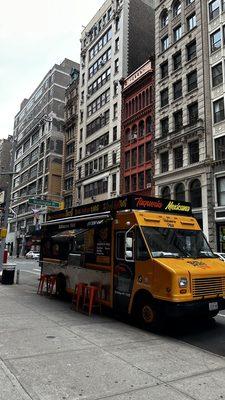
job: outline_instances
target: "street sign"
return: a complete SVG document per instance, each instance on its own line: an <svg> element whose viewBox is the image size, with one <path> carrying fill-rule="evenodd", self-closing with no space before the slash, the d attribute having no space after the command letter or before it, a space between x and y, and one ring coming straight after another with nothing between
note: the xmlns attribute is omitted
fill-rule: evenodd
<svg viewBox="0 0 225 400"><path fill-rule="evenodd" d="M4 203L5 195L5 191L0 191L0 204L3 204Z"/></svg>
<svg viewBox="0 0 225 400"><path fill-rule="evenodd" d="M40 206L46 206L58 208L60 207L60 203L55 201L46 200L36 199L29 199L28 202L30 204L34 204Z"/></svg>

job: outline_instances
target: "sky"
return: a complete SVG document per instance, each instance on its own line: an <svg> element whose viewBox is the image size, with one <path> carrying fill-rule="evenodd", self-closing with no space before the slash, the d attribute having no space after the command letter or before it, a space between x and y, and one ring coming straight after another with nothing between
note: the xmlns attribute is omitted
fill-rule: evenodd
<svg viewBox="0 0 225 400"><path fill-rule="evenodd" d="M29 98L32 93L52 66L56 63L60 63L65 57L77 62L80 62L80 35L83 28L87 24L104 2L103 0L13 0L1 1L0 30L0 138L6 138L13 133L14 117L19 110L20 104L24 98Z"/></svg>

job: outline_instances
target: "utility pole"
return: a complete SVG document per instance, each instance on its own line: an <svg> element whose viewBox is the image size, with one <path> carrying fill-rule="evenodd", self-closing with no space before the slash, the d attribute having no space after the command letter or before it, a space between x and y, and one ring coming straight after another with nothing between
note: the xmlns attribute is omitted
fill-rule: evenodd
<svg viewBox="0 0 225 400"><path fill-rule="evenodd" d="M9 176L9 180L7 189L5 193L5 206L3 222L3 226L7 229L10 204L11 194L12 182L12 178L15 173L13 170L14 161L15 149L16 142L14 140L13 142L12 149L12 153L10 163L10 171L8 171L0 172L0 175L5 175ZM3 268L3 258L5 246L5 242L6 240L5 238L1 240L0 247L0 272Z"/></svg>

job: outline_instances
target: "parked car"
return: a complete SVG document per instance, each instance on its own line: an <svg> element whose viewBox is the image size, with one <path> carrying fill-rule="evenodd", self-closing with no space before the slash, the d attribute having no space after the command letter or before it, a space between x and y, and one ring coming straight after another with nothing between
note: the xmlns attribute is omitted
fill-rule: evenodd
<svg viewBox="0 0 225 400"><path fill-rule="evenodd" d="M222 253L217 252L213 253L216 254L221 260L225 262L225 253Z"/></svg>
<svg viewBox="0 0 225 400"><path fill-rule="evenodd" d="M40 254L40 253L36 251L32 251L32 250L28 252L25 257L28 259L32 259L39 260Z"/></svg>

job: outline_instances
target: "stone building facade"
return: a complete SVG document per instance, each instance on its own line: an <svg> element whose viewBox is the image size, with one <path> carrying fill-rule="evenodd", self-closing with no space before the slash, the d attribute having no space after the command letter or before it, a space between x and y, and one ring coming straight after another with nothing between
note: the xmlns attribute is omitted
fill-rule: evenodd
<svg viewBox="0 0 225 400"><path fill-rule="evenodd" d="M79 87L79 64L77 64L77 67L72 69L71 74L71 78L70 83L65 93L65 122L64 129L65 131L64 136L63 159L62 182L62 196L64 199L64 204L65 208L76 206L75 188L76 168L77 145L78 125L78 121L79 93L78 95Z"/></svg>
<svg viewBox="0 0 225 400"><path fill-rule="evenodd" d="M106 0L102 6L83 31L81 37L80 88L80 100L79 131L77 149L77 173L76 180L77 204L83 204L103 200L118 195L120 190L120 152L121 118L121 92L119 82L122 77L126 77L148 59L150 55L154 53L154 2L150 0Z"/></svg>
<svg viewBox="0 0 225 400"><path fill-rule="evenodd" d="M155 145L155 194L166 198L170 197L179 200L191 201L194 213L210 242L214 247L215 243L214 232L212 186L212 130L211 123L210 86L208 33L205 28L207 21L207 2L192 0L156 0L155 24L156 32L156 102L155 106L156 114Z"/></svg>
<svg viewBox="0 0 225 400"><path fill-rule="evenodd" d="M213 184L214 210L216 239L217 251L221 252L225 252L225 113L224 109L225 89L225 75L224 52L225 30L224 32L225 16L225 12L224 1L218 0L213 0L209 1L206 1L207 10L207 14L209 46L210 75L211 97L212 126L213 142Z"/></svg>

